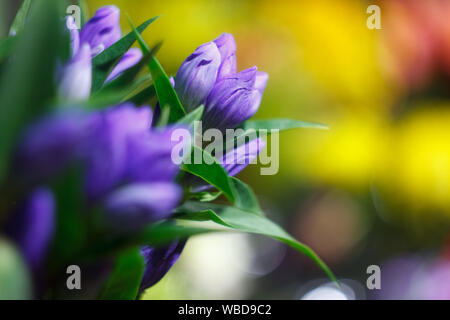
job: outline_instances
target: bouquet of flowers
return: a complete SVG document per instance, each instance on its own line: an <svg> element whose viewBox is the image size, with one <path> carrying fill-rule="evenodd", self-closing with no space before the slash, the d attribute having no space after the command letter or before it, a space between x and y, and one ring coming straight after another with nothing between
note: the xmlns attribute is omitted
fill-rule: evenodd
<svg viewBox="0 0 450 320"><path fill-rule="evenodd" d="M9 37L0 40L0 228L0 260L9 261L0 268L2 292L12 298L75 298L134 299L161 279L178 259L188 238L202 233L236 231L265 235L288 245L311 258L335 281L333 274L313 251L265 217L251 188L234 176L261 155L267 134L277 137L277 131L303 127L324 128L320 125L287 119L249 120L258 110L269 75L254 67L240 72L236 70L236 45L232 35L226 34L200 46L184 61L173 78L169 78L155 56L160 44L150 48L140 34L158 18L151 18L135 28L130 19L132 31L122 37L119 22L120 10L114 6L101 7L90 20L82 13L80 26L73 16L64 17L69 3L61 0L25 0L12 24ZM136 40L141 48L132 48Z"/></svg>

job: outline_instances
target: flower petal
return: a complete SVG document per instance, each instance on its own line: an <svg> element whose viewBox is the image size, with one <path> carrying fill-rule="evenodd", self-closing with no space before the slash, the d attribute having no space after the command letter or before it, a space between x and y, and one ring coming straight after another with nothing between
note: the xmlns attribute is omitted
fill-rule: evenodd
<svg viewBox="0 0 450 320"><path fill-rule="evenodd" d="M134 66L141 60L143 55L141 50L137 48L131 48L131 49L127 51L119 62L107 78L106 83L111 81L117 78L121 73L130 68Z"/></svg>
<svg viewBox="0 0 450 320"><path fill-rule="evenodd" d="M75 101L87 99L90 95L92 83L92 63L90 46L87 44L83 44L81 48L68 64L64 68L59 87L59 94L66 99Z"/></svg>
<svg viewBox="0 0 450 320"><path fill-rule="evenodd" d="M81 44L86 43L90 45L94 54L95 55L100 53L105 49L109 47L121 38L121 31L119 21L120 15L120 11L116 6L110 5L101 8L97 10L93 18L88 21L82 29L80 33L80 40Z"/></svg>
<svg viewBox="0 0 450 320"><path fill-rule="evenodd" d="M183 105L188 112L191 111L203 103L206 98L215 84L221 61L220 53L215 43L209 42L197 48L183 63L180 67L175 78L175 89Z"/></svg>
<svg viewBox="0 0 450 320"><path fill-rule="evenodd" d="M258 138L238 147L224 155L221 161L222 165L227 171L230 176L233 176L237 174L250 164L258 155L261 150L265 147L265 143L263 139Z"/></svg>
<svg viewBox="0 0 450 320"><path fill-rule="evenodd" d="M236 44L234 39L232 35L228 33L224 33L215 40L214 41L218 48L221 55L221 66L220 66L217 79L219 80L225 78L223 77L229 76L235 74L237 69L236 64Z"/></svg>

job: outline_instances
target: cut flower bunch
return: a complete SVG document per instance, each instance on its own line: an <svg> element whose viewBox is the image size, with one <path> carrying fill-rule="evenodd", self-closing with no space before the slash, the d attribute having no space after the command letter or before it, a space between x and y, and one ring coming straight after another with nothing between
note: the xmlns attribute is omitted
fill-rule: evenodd
<svg viewBox="0 0 450 320"><path fill-rule="evenodd" d="M225 33L197 48L182 64L173 79L168 76L156 58L160 43L150 48L139 35L158 18L149 19L133 29L130 33L123 35L119 24L120 10L114 6L99 8L91 19L83 15L80 31L71 15L65 18L66 0L25 0L12 25L9 37L0 40L0 194L0 252L12 251L9 288L0 288L15 298L55 299L66 298L112 299L135 299L161 279L179 258L189 237L210 232L237 231L264 235L287 244L315 261L332 280L337 281L330 270L310 248L296 240L265 216L251 188L234 176L256 158L266 144L259 134L262 130L305 128L320 128L324 126L289 119L249 120L258 110L269 76L255 67L238 72L236 65L236 44L232 35ZM235 162L223 164L217 156L195 144L186 146L211 161L175 163L172 158L175 131L182 128L191 132L195 121L202 121L203 129L215 128L222 132L240 127L254 140L238 139L223 157L233 153ZM82 269L82 290L68 290L67 268L74 265ZM136 41L141 48L132 47Z"/></svg>

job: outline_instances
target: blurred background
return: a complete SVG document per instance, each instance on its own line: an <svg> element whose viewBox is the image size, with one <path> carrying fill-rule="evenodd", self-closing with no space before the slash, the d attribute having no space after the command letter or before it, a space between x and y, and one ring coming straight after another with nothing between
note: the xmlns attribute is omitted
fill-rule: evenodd
<svg viewBox="0 0 450 320"><path fill-rule="evenodd" d="M162 16L143 34L150 44L165 41L157 56L167 72L174 75L182 62L197 46L227 32L234 34L238 47L237 58L239 71L254 65L271 75L257 118L286 117L328 124L330 131L296 130L281 134L279 174L272 176L261 176L258 167L250 167L239 176L254 188L268 216L282 225L298 239L312 247L344 283L342 291L332 288L319 268L297 253L273 241L241 234L200 236L190 240L178 263L160 283L146 292L144 299L290 299L313 298L362 299L450 299L450 19L450 0L390 0L382 1L338 0L295 1L179 0L157 1L144 0L87 0L91 15L100 6L114 4L121 8L124 32L129 30L125 12L137 23L156 15ZM381 290L369 290L366 285L369 265L381 266ZM366 24L372 13L367 13L368 6L373 4L380 6L381 29L369 29ZM20 1L8 1L12 8L1 13L0 35Z"/></svg>

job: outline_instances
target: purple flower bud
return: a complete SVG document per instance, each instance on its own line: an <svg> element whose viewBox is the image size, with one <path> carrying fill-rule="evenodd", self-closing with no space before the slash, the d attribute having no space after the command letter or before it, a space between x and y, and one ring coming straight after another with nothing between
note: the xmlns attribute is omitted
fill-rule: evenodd
<svg viewBox="0 0 450 320"><path fill-rule="evenodd" d="M113 192L109 195L104 203L104 207L108 216L110 222L115 226L119 226L122 231L135 230L149 223L157 221L168 217L181 199L182 193L181 189L177 184L170 182L158 182L156 183L137 183L124 186Z"/></svg>
<svg viewBox="0 0 450 320"><path fill-rule="evenodd" d="M227 77L216 84L206 100L203 119L205 128L216 128L222 130L235 127L255 114L261 102L261 94L259 90L254 87L257 72L255 67L243 71L233 76Z"/></svg>
<svg viewBox="0 0 450 320"><path fill-rule="evenodd" d="M169 245L162 247L155 248L146 246L141 249L141 253L145 260L146 265L142 281L140 287L140 293L157 283L169 270L175 263L178 259L185 245L186 241L174 241Z"/></svg>
<svg viewBox="0 0 450 320"><path fill-rule="evenodd" d="M219 50L214 42L209 42L197 48L183 63L180 67L175 78L175 89L183 105L187 111L191 111L203 103L206 98L215 84L218 72L221 62L221 56Z"/></svg>
<svg viewBox="0 0 450 320"><path fill-rule="evenodd" d="M91 46L93 55L97 55L116 42L121 38L121 33L119 21L120 15L120 11L116 6L110 5L101 8L97 10L93 18L88 21L82 29L80 33L80 40L81 44L86 43Z"/></svg>
<svg viewBox="0 0 450 320"><path fill-rule="evenodd" d="M265 143L263 139L257 138L232 150L224 155L221 162L223 166L230 176L234 176L244 169L246 167L257 157L261 150L265 147Z"/></svg>
<svg viewBox="0 0 450 320"><path fill-rule="evenodd" d="M137 48L131 48L131 49L127 51L119 62L107 78L106 83L111 81L117 78L121 73L137 64L142 58L143 55L141 50Z"/></svg>
<svg viewBox="0 0 450 320"><path fill-rule="evenodd" d="M221 56L221 63L217 77L217 81L227 76L233 75L237 72L236 61L236 44L234 39L232 35L227 33L224 33L215 40L214 41L218 48Z"/></svg>
<svg viewBox="0 0 450 320"><path fill-rule="evenodd" d="M70 43L72 58L78 52L80 44L80 39L79 32L76 25L75 20L73 16L68 16L66 19L66 26L68 27L70 34Z"/></svg>
<svg viewBox="0 0 450 320"><path fill-rule="evenodd" d="M63 97L69 100L86 100L90 95L92 83L92 70L91 51L88 44L83 44L81 48L69 63L64 68L59 87L59 94Z"/></svg>
<svg viewBox="0 0 450 320"><path fill-rule="evenodd" d="M41 188L34 191L25 202L20 205L16 212L13 213L11 219L7 224L7 233L17 244L20 248L27 262L34 271L36 271L41 268L47 252L49 244L53 235L54 227L54 199L52 194L48 189Z"/></svg>
<svg viewBox="0 0 450 320"><path fill-rule="evenodd" d="M95 199L102 196L116 186L124 177L126 173L128 148L129 142L132 136L138 134L138 135L150 130L152 114L150 108L146 107L138 109L131 104L126 104L100 112L97 127L90 143L90 150L86 153L88 154L87 165L86 190L89 199Z"/></svg>

